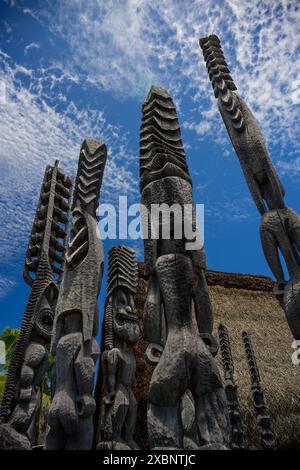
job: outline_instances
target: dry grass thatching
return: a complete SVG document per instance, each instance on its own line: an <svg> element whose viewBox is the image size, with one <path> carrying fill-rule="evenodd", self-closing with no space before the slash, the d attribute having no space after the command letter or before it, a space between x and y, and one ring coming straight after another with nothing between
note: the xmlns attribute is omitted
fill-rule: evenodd
<svg viewBox="0 0 300 470"><path fill-rule="evenodd" d="M210 271L206 274L215 315L215 331L221 321L227 326L230 335L231 345L235 366L235 375L241 407L246 429L247 447L260 447L259 431L253 409L248 369L240 331L245 330L251 334L266 400L270 410L273 428L279 448L291 448L300 447L300 369L292 363L291 356L293 351L291 346L293 340L287 325L282 308L272 292L273 282L267 277L214 272ZM152 372L152 368L145 363L144 352L147 346L146 341L142 338L135 348L137 360L137 370L134 390L139 403L139 408L136 433L137 440L142 447L146 447L146 411L147 391ZM147 284L143 277L143 265L140 264L140 279L137 297L137 305L141 317ZM220 365L220 355L218 361Z"/></svg>

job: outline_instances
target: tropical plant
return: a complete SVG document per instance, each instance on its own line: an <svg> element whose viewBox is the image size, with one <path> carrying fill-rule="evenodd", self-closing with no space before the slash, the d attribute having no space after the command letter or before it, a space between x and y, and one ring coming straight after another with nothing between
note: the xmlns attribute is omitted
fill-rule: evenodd
<svg viewBox="0 0 300 470"><path fill-rule="evenodd" d="M39 400L39 406L35 417L34 434L33 440L37 442L41 439L40 434L40 427L41 423L46 427L47 419L47 413L51 403L50 380L54 362L54 357L50 352L50 367L40 387ZM7 326L0 335L0 341L3 341L5 345L5 356L0 358L0 404L4 393L7 373L14 348L18 339L20 331L19 329L13 329Z"/></svg>
<svg viewBox="0 0 300 470"><path fill-rule="evenodd" d="M0 366L0 402L4 392L7 372L12 355L15 345L19 335L20 331L19 329L13 329L7 326L3 331L0 336L0 341L4 342L5 346L5 356L1 357Z"/></svg>

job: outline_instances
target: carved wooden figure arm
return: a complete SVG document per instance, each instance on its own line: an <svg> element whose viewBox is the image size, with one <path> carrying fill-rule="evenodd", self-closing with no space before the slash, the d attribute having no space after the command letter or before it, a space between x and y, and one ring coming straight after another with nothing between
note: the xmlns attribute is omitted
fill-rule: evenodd
<svg viewBox="0 0 300 470"><path fill-rule="evenodd" d="M74 362L74 370L76 383L78 394L77 405L79 416L83 417L92 415L94 412L96 407L94 398L93 398L92 394L94 379L94 373L95 363L91 356L86 356L84 352L84 344L80 349Z"/></svg>
<svg viewBox="0 0 300 470"><path fill-rule="evenodd" d="M212 335L213 325L213 312L210 297L208 292L207 283L204 270L202 268L199 273L199 277L198 282L194 283L193 294L193 299L196 319L199 331L200 334L205 333Z"/></svg>
<svg viewBox="0 0 300 470"><path fill-rule="evenodd" d="M116 392L117 384L118 355L118 350L115 348L104 352L103 355L102 366L103 364L103 380L104 390L106 391L106 395L104 396L104 400L106 405L110 405L113 401Z"/></svg>
<svg viewBox="0 0 300 470"><path fill-rule="evenodd" d="M146 338L152 343L161 344L162 332L162 316L161 301L162 303L160 288L156 274L150 277L148 285L148 291L146 301L144 308L144 329Z"/></svg>
<svg viewBox="0 0 300 470"><path fill-rule="evenodd" d="M263 250L265 257L274 276L277 282L277 285L284 282L284 275L282 265L280 260L278 243L273 234L261 226L260 229L260 236Z"/></svg>

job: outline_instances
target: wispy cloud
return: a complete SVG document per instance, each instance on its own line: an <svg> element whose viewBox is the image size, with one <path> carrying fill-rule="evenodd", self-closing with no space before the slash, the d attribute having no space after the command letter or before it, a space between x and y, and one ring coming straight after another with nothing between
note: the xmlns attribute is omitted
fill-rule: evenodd
<svg viewBox="0 0 300 470"><path fill-rule="evenodd" d="M204 137L210 130L212 125L211 122L207 121L202 121L204 122L184 122L182 125L182 127L186 129L195 131L198 136L200 137Z"/></svg>
<svg viewBox="0 0 300 470"><path fill-rule="evenodd" d="M70 54L65 57L64 63L65 67L81 72L89 82L97 85L102 89L112 91L121 96L142 96L156 78L150 57L152 50L151 44L146 44L149 33L148 23L145 19L145 14L149 7L144 0L133 0L129 1L117 0L108 0L104 2L100 0L95 0L87 2L75 0L71 3L59 2L55 4L48 2L48 8L40 12L31 12L31 14L50 27L51 31L63 38L69 46Z"/></svg>
<svg viewBox="0 0 300 470"><path fill-rule="evenodd" d="M198 38L212 33L219 35L235 81L241 94L253 110L266 135L270 148L278 147L282 155L286 152L287 145L294 145L300 157L300 150L297 143L300 120L299 114L300 66L299 56L300 46L300 10L297 6L297 2L281 0L263 2L256 0L245 2L238 0L188 0L108 0L104 2L100 0L75 0L71 2L49 2L47 8L32 13L56 34L64 39L69 48L65 63L66 68L81 73L92 83L119 96L144 96L151 82L156 82L166 87L179 99L193 97L198 112L182 111L187 128L193 130L202 139L204 134L211 133L218 134L220 127L220 117L213 102L211 88L198 43Z"/></svg>
<svg viewBox="0 0 300 470"><path fill-rule="evenodd" d="M1 299L7 295L16 285L16 282L10 278L2 275L0 277L0 299Z"/></svg>
<svg viewBox="0 0 300 470"><path fill-rule="evenodd" d="M40 49L41 45L35 42L31 42L31 43L25 46L24 50L24 54L27 55L30 50L36 49Z"/></svg>
<svg viewBox="0 0 300 470"><path fill-rule="evenodd" d="M221 198L210 205L205 207L205 216L209 217L210 221L220 221L232 223L240 222L244 220L248 220L253 218L257 219L258 215L256 209L252 200L250 196L244 196L239 193L232 194L232 199L228 201L227 195L223 193Z"/></svg>
<svg viewBox="0 0 300 470"><path fill-rule="evenodd" d="M0 257L2 263L12 263L24 251L33 218L35 204L46 164L54 164L55 159L59 159L61 165L68 174L75 175L80 146L83 139L90 136L106 142L109 154L106 167L102 193L102 199L108 202L114 202L118 194L126 194L130 197L138 195L138 183L129 166L133 159L132 152L128 147L128 137L122 129L107 122L104 112L88 108L80 109L71 101L57 95L56 79L49 70L43 69L38 71L19 66L13 63L6 54L1 54L3 73L2 78L5 89L5 100L0 103L0 112L5 118L0 120L0 168L1 174L0 197L0 216L1 236ZM49 105L53 93L55 95L56 107ZM71 79L65 75L62 80L66 81Z"/></svg>
<svg viewBox="0 0 300 470"><path fill-rule="evenodd" d="M152 83L160 84L170 91L179 109L183 132L202 141L207 135L225 156L233 152L220 118L198 42L198 38L213 33L220 36L224 51L239 92L253 110L266 136L272 157L281 174L292 176L300 173L299 105L300 101L300 11L296 2L285 0L243 2L239 0L103 0L72 0L72 2L43 0L28 8L23 2L8 2L13 7L34 20L62 46L58 54L44 52L42 37L40 42L24 39L24 64L14 63L6 53L1 56L3 70L0 101L0 169L2 177L0 188L0 221L3 238L1 242L0 255L3 263L10 262L24 251L34 212L34 205L45 166L58 158L66 171L74 175L81 142L86 135L102 139L108 143L109 154L102 191L102 200L112 201L121 193L138 198L137 153L124 129L108 122L107 113L102 107L93 106L93 100L83 103L67 91L75 87L106 92L120 100L133 99L141 102ZM255 213L250 199L230 205L231 196L224 194L223 200L228 200L225 216L232 221ZM223 204L216 201L208 214L211 218L225 217ZM36 68L24 66L34 48L42 59ZM11 26L7 22L6 30L11 36Z"/></svg>

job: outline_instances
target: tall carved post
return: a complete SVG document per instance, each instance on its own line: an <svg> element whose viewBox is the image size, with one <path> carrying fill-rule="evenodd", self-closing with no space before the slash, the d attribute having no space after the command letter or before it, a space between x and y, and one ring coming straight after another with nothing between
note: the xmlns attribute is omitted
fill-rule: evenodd
<svg viewBox="0 0 300 470"><path fill-rule="evenodd" d="M218 37L213 35L199 40L202 50L214 91L215 96L218 100L218 106L231 141L239 159L247 183L255 203L262 217L260 225L260 233L264 254L271 270L276 279L274 293L279 296L283 296L283 304L289 326L295 339L300 339L300 216L285 205L284 196L284 190L269 156L262 133L254 116L243 100L236 92L236 87L230 75ZM278 251L281 251L288 270L290 279L286 283Z"/></svg>
<svg viewBox="0 0 300 470"><path fill-rule="evenodd" d="M244 432L237 390L237 386L235 382L234 373L234 366L230 343L228 329L224 324L220 324L218 328L220 346L225 382L225 390L227 398L231 428L231 433L232 437L231 442L231 448L234 450L239 449L243 449L245 444L244 441Z"/></svg>
<svg viewBox="0 0 300 470"><path fill-rule="evenodd" d="M130 345L138 341L139 335L138 317L136 311L134 300L138 278L138 268L134 251L126 246L118 246L111 248L109 254L109 260L106 303L105 304L104 330L105 338L105 350L101 356L102 367L99 372L99 379L102 383L102 400L100 409L99 436L98 450L105 449L125 450L138 449L133 437L136 419L137 403L131 388L136 368L136 361Z"/></svg>
<svg viewBox="0 0 300 470"><path fill-rule="evenodd" d="M242 334L242 338L244 343L245 351L249 369L254 409L257 417L257 421L260 428L263 447L268 450L274 450L276 446L275 440L271 425L269 410L265 401L263 391L261 385L261 381L259 372L250 336L247 332L243 331Z"/></svg>
<svg viewBox="0 0 300 470"><path fill-rule="evenodd" d="M69 204L71 181L58 166L58 160L53 167L47 166L44 177L28 246L24 268L24 279L32 288L31 293L24 314L19 337L13 353L8 372L6 385L0 411L0 423L7 423L19 433L28 436L29 429L38 406L39 387L49 367L49 355L47 346L50 342L55 309L58 293L58 287L64 267L64 244L67 232ZM4 446L3 428L2 426L0 440Z"/></svg>
<svg viewBox="0 0 300 470"><path fill-rule="evenodd" d="M158 362L150 383L148 410L148 431L150 447L156 449L184 448L184 424L182 420L181 405L187 395L191 393L194 403L193 411L196 424L198 445L222 447L226 445L229 432L226 398L214 358L204 340L212 346L212 336L213 316L205 279L205 262L204 253L196 244L190 243L189 237L182 233L185 216L192 227L196 239L196 228L191 179L188 170L175 107L171 98L167 91L159 87L151 87L143 107L140 147L140 164L142 205L146 208L143 215L144 219L145 272L149 279L148 290L144 315L144 324L145 334L150 343L147 353L148 359L153 363ZM162 204L160 218L156 220L148 215L154 216L155 205ZM155 358L158 350L161 354L160 359ZM169 215L169 220L164 220L165 215ZM164 236L169 228L171 233ZM169 208L173 214L167 214Z"/></svg>
<svg viewBox="0 0 300 470"><path fill-rule="evenodd" d="M49 413L48 422L50 429L46 441L46 449L90 449L92 445L93 433L93 426L92 421L95 408L95 401L92 394L94 381L94 373L95 365L99 355L99 348L95 338L98 330L98 306L97 299L101 284L103 269L103 257L102 244L97 233L97 217L98 201L107 154L105 144L92 139L88 139L83 142L80 153L72 206L73 221L66 256L66 265L63 277L57 305L52 341L52 350L55 355L55 368L53 380L53 399Z"/></svg>

